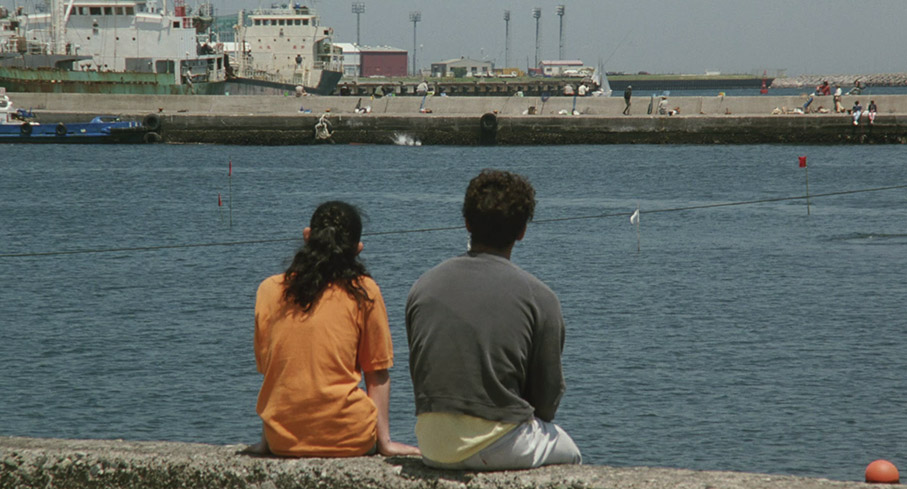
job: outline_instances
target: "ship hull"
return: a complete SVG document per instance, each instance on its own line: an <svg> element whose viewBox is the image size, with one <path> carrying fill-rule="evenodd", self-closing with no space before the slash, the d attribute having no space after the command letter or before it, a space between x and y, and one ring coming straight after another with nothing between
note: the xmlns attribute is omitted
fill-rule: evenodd
<svg viewBox="0 0 907 489"><path fill-rule="evenodd" d="M0 66L0 87L4 87L9 92L56 93L91 93L114 94L165 95L183 95L190 94L213 95L224 94L225 82L197 82L191 85L174 83L172 74L129 72L72 71L53 69L38 69Z"/></svg>
<svg viewBox="0 0 907 489"><path fill-rule="evenodd" d="M230 78L226 83L225 92L230 94L239 95L282 94L295 92L297 85L287 83L249 78L237 78ZM307 86L303 87L308 94L319 95L332 95L342 77L342 73L335 71L323 70L317 86L311 87Z"/></svg>
<svg viewBox="0 0 907 489"><path fill-rule="evenodd" d="M631 84L634 91L694 90L761 89L763 81L770 87L773 78L763 79L759 78L713 77L638 77L614 76L609 78L610 87L615 93L624 91Z"/></svg>

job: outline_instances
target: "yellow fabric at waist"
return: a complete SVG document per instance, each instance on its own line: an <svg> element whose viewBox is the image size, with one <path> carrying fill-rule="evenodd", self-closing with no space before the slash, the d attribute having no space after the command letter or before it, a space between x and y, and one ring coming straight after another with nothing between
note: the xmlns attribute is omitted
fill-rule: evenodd
<svg viewBox="0 0 907 489"><path fill-rule="evenodd" d="M423 456L433 461L444 463L454 463L462 461L477 453L519 425L492 421L459 413L433 412L418 415L415 430L419 446Z"/></svg>

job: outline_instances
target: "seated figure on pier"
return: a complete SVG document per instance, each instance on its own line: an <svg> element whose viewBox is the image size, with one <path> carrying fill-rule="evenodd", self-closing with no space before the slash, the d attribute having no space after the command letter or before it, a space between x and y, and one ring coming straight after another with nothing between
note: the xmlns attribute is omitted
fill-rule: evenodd
<svg viewBox="0 0 907 489"><path fill-rule="evenodd" d="M389 369L393 363L393 350L385 305L379 288L357 257L364 246L360 241L362 225L358 209L346 203L333 201L321 204L312 215L310 225L303 230L304 243L285 272L265 279L258 288L255 309L254 351L258 370L264 375L256 409L263 422L262 441L246 449L245 453L303 457L345 457L379 453L383 455L419 455L418 448L391 441L388 416L389 396ZM358 387L364 375L366 391Z"/></svg>
<svg viewBox="0 0 907 489"><path fill-rule="evenodd" d="M558 298L543 282L509 261L514 244L523 238L535 207L535 190L524 177L504 171L484 170L469 183L462 210L471 241L467 253L447 260L423 274L412 287L406 303L406 324L417 416L416 433L425 465L442 469L497 470L526 469L544 465L581 463L581 453L569 435L559 426L552 422L565 389L561 358L566 332Z"/></svg>

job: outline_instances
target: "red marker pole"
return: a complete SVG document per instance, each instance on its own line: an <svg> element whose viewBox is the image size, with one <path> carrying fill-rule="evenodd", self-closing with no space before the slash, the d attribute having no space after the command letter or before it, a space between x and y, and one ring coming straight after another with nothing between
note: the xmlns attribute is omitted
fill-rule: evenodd
<svg viewBox="0 0 907 489"><path fill-rule="evenodd" d="M806 198L808 215L810 215L810 202L809 198L808 177L808 168L806 160L806 156L799 156L799 167L805 169Z"/></svg>

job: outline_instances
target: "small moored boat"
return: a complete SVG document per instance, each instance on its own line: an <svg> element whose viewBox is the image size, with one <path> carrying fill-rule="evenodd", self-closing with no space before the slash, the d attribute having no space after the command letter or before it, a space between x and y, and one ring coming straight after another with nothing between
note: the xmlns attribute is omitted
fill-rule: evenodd
<svg viewBox="0 0 907 489"><path fill-rule="evenodd" d="M157 114L149 114L140 122L122 120L119 116L107 115L95 117L88 122L80 122L45 124L35 121L35 115L30 111L23 109L15 109L12 102L1 86L0 88L0 142L13 143L62 143L67 144L90 143L153 143L160 142L161 119Z"/></svg>

